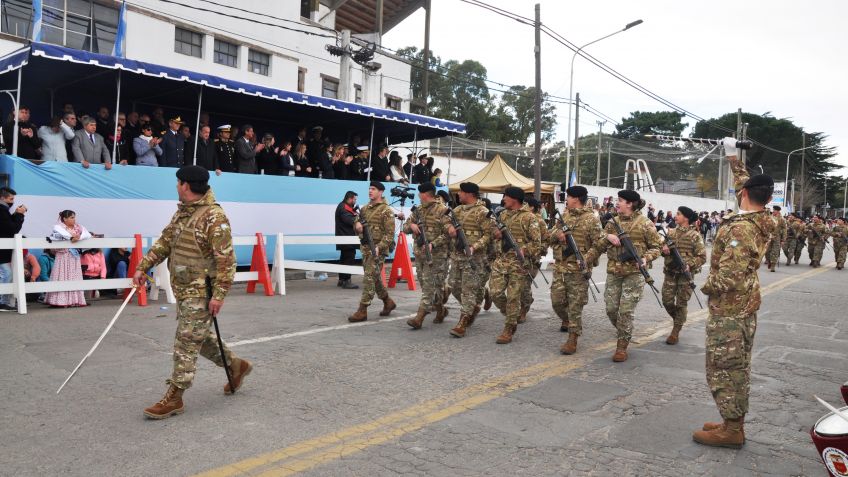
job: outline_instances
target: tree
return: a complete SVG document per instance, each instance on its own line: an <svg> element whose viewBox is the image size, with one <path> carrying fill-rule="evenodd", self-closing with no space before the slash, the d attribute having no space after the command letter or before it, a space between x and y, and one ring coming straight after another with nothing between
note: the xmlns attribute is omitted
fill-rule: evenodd
<svg viewBox="0 0 848 477"><path fill-rule="evenodd" d="M497 129L498 137L493 139L500 142L515 142L525 146L535 131L535 99L536 91L535 87L519 86L511 86L508 91L501 96L497 110ZM553 137L557 122L556 115L556 108L548 99L548 94L543 92L542 99L541 118L542 128L542 142L549 142Z"/></svg>
<svg viewBox="0 0 848 477"><path fill-rule="evenodd" d="M615 136L621 139L636 139L648 134L655 134L676 136L680 136L689 123L682 123L683 114L678 112L668 111L646 112L635 111L631 113L629 117L623 118L621 123L616 126L617 131Z"/></svg>

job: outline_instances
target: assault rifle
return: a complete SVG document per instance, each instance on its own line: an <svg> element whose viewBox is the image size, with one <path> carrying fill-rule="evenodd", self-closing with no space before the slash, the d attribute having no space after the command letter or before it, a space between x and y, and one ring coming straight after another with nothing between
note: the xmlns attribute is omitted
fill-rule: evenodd
<svg viewBox="0 0 848 477"><path fill-rule="evenodd" d="M632 259L643 276L656 298L660 306L663 307L662 303L659 297L659 291L655 288L653 279L648 272L645 266L642 265L640 257L628 234L621 227L617 220L612 217L608 217L608 221L613 224L615 228L622 247L626 250L619 258L622 261L627 261Z"/></svg>
<svg viewBox="0 0 848 477"><path fill-rule="evenodd" d="M492 215L491 211L486 215L493 216L497 228L499 229L502 235L503 248L502 249L505 253L511 250L515 252L517 258L520 266L531 279L533 285L538 288L531 271L527 266L527 260L522 250L518 246L509 229L500 221L500 214Z"/></svg>
<svg viewBox="0 0 848 477"><path fill-rule="evenodd" d="M372 236L370 232L370 228L368 223L364 216L360 212L358 205L354 210L359 221L362 226L363 230L363 238L371 253L373 258L376 259L377 257L377 251L375 246L373 240Z"/></svg>
<svg viewBox="0 0 848 477"><path fill-rule="evenodd" d="M459 222L451 208L447 208L445 213L449 218L456 232L457 243L458 249L462 250L467 257L472 257L472 252L463 228Z"/></svg>
<svg viewBox="0 0 848 477"><path fill-rule="evenodd" d="M664 229L662 234L665 242L672 256L673 261L675 264L682 272L689 283L690 288L692 289L700 308L704 308L698 296L694 279L688 266L684 261L675 242L669 237L667 232Z"/></svg>
<svg viewBox="0 0 848 477"><path fill-rule="evenodd" d="M810 230L815 234L818 239L819 240L823 242L826 248L830 248L829 245L828 241L821 236L821 235L814 227L815 223L810 225Z"/></svg>
<svg viewBox="0 0 848 477"><path fill-rule="evenodd" d="M562 226L561 228L566 237L566 243L567 247L563 252L563 261L567 258L568 255L573 254L585 279L592 285L588 287L595 302L597 302L597 298L592 287L594 286L598 293L600 293L599 289L592 278L587 265L579 249L573 236L573 231L565 222L559 210L555 210L554 218L555 217L559 216L559 222Z"/></svg>
<svg viewBox="0 0 848 477"><path fill-rule="evenodd" d="M419 230L419 234L416 238L416 241L419 247L423 249L426 261L428 265L431 265L433 261L429 242L426 236L424 224L421 215L419 207L415 204L411 209L411 213L418 219L413 219Z"/></svg>

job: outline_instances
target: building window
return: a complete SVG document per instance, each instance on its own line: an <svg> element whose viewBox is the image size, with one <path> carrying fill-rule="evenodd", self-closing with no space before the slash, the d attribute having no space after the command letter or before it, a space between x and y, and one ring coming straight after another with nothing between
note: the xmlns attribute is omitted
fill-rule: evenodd
<svg viewBox="0 0 848 477"><path fill-rule="evenodd" d="M42 36L41 41L96 53L111 54L115 41L118 19L118 10L91 0L45 0L42 7ZM25 38L31 37L32 31L31 26L34 13L32 0L7 0L2 2L0 29L3 33Z"/></svg>
<svg viewBox="0 0 848 477"><path fill-rule="evenodd" d="M199 33L178 27L175 28L175 52L186 55L201 58L202 54L203 35Z"/></svg>
<svg viewBox="0 0 848 477"><path fill-rule="evenodd" d="M238 45L221 40L215 39L214 46L214 62L220 64L236 68L238 67Z"/></svg>
<svg viewBox="0 0 848 477"><path fill-rule="evenodd" d="M266 53L261 52L250 49L248 53L248 68L251 72L267 76L269 75L270 59L270 55Z"/></svg>
<svg viewBox="0 0 848 477"><path fill-rule="evenodd" d="M355 96L354 101L357 103L362 103L362 89L361 85L356 85L354 86L355 90Z"/></svg>
<svg viewBox="0 0 848 477"><path fill-rule="evenodd" d="M389 95L386 95L386 107L393 110L400 111L402 102L401 98Z"/></svg>
<svg viewBox="0 0 848 477"><path fill-rule="evenodd" d="M339 82L337 79L322 76L322 91L321 96L329 98L336 99L338 98Z"/></svg>
<svg viewBox="0 0 848 477"><path fill-rule="evenodd" d="M298 67L297 86L297 91L303 93L305 92L305 85L306 75L307 71L306 68Z"/></svg>

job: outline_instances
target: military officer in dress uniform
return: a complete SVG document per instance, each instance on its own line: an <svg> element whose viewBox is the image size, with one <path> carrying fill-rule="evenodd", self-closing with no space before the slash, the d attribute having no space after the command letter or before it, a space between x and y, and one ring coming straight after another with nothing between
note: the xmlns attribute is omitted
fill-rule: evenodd
<svg viewBox="0 0 848 477"><path fill-rule="evenodd" d="M231 139L232 128L230 124L218 126L218 138L215 139L216 158L214 167L216 175L220 175L224 172L236 172L235 163L235 143Z"/></svg>

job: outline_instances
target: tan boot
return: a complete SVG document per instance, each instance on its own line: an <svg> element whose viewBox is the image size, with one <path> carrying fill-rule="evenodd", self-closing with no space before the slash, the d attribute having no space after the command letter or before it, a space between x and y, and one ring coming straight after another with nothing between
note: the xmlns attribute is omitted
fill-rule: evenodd
<svg viewBox="0 0 848 477"><path fill-rule="evenodd" d="M170 385L163 398L151 407L144 409L144 413L148 418L158 420L167 418L184 412L184 405L182 399L184 390L172 385Z"/></svg>
<svg viewBox="0 0 848 477"><path fill-rule="evenodd" d="M505 325L505 326L502 332L496 339L496 344L507 344L511 342L517 328L517 325Z"/></svg>
<svg viewBox="0 0 848 477"><path fill-rule="evenodd" d="M488 311L491 307L493 302L491 296L490 292L488 288L486 288L485 291L484 295L484 299L483 310Z"/></svg>
<svg viewBox="0 0 848 477"><path fill-rule="evenodd" d="M522 324L526 322L527 320L527 314L529 310L522 310L517 322L519 323L517 324Z"/></svg>
<svg viewBox="0 0 848 477"><path fill-rule="evenodd" d="M379 315L384 317L389 315L397 306L395 302L388 296L383 300L384 305L382 310L380 311Z"/></svg>
<svg viewBox="0 0 848 477"><path fill-rule="evenodd" d="M449 286L445 286L443 295L442 304L446 304L449 299L451 295L451 287Z"/></svg>
<svg viewBox="0 0 848 477"><path fill-rule="evenodd" d="M238 358L234 358L230 364L231 374L232 381L236 391L239 390L245 377L252 372L253 366L249 361ZM228 395L233 393L228 382L224 387L224 393Z"/></svg>
<svg viewBox="0 0 848 477"><path fill-rule="evenodd" d="M744 425L744 417L737 419L725 419L723 424L720 427L707 431L702 430L693 432L693 440L703 445L718 447L723 447L739 449L745 444Z"/></svg>
<svg viewBox="0 0 848 477"><path fill-rule="evenodd" d="M462 315L458 324L454 328L450 330L450 334L455 337L460 338L464 337L466 333L466 329L469 323L469 317L465 315Z"/></svg>
<svg viewBox="0 0 848 477"><path fill-rule="evenodd" d="M705 422L702 428L703 431L710 431L721 428L724 424L723 422Z"/></svg>
<svg viewBox="0 0 848 477"><path fill-rule="evenodd" d="M678 343L679 339L679 334L682 328L682 325L674 325L672 330L670 334L667 338L666 343L670 345L674 345Z"/></svg>
<svg viewBox="0 0 848 477"><path fill-rule="evenodd" d="M578 336L574 333L570 333L567 342L563 344L560 350L562 354L569 355L576 353L577 349Z"/></svg>
<svg viewBox="0 0 848 477"><path fill-rule="evenodd" d="M360 304L358 310L352 315L348 319L349 322L362 322L367 320L367 305Z"/></svg>
<svg viewBox="0 0 848 477"><path fill-rule="evenodd" d="M477 305L472 312L473 313L469 316L469 320L466 326L470 327L474 322L477 316L481 310L481 306Z"/></svg>
<svg viewBox="0 0 848 477"><path fill-rule="evenodd" d="M409 319L406 323L411 327L416 330L421 328L423 324L425 318L428 313L423 307L420 307L415 318Z"/></svg>
<svg viewBox="0 0 848 477"><path fill-rule="evenodd" d="M441 305L437 312L437 314L433 321L434 324L440 324L444 322L445 317L447 317L449 313L449 310L443 305Z"/></svg>
<svg viewBox="0 0 848 477"><path fill-rule="evenodd" d="M629 344L628 340L623 340L619 339L617 343L617 348L612 358L614 362L623 362L628 359L627 348Z"/></svg>

